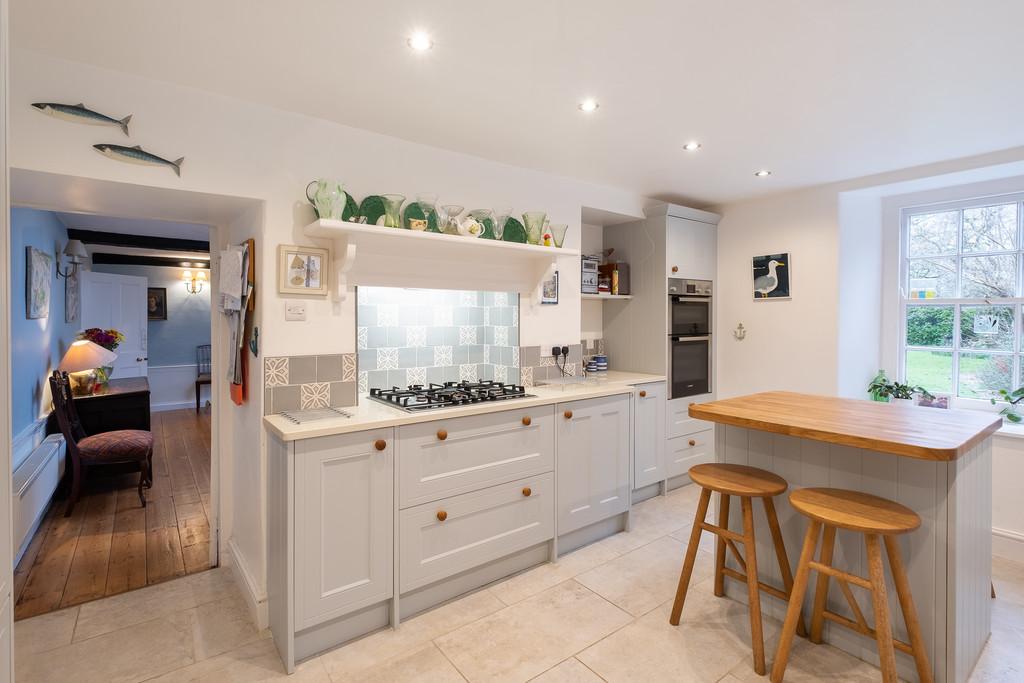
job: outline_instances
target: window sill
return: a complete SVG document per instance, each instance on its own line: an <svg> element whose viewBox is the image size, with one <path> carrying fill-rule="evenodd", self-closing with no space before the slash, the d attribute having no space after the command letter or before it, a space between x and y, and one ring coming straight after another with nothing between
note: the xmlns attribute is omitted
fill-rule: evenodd
<svg viewBox="0 0 1024 683"><path fill-rule="evenodd" d="M1020 424L1005 424L996 432L996 436L1018 439L1024 439L1024 423Z"/></svg>

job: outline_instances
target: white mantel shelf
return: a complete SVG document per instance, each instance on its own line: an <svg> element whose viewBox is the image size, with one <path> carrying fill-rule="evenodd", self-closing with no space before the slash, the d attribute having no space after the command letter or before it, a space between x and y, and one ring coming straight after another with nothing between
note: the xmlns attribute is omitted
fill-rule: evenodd
<svg viewBox="0 0 1024 683"><path fill-rule="evenodd" d="M331 286L338 300L344 300L348 285L359 285L477 289L534 293L555 268L559 258L579 258L580 252L576 250L375 226L336 220L319 220L306 226L303 232L309 237L333 240Z"/></svg>

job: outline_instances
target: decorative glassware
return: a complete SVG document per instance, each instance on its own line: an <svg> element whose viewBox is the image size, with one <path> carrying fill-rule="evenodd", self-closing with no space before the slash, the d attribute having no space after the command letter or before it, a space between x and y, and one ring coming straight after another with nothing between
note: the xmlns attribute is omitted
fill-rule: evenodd
<svg viewBox="0 0 1024 683"><path fill-rule="evenodd" d="M522 215L527 234L527 241L529 244L540 245L542 240L543 229L546 216L545 212L534 211L536 212L527 212Z"/></svg>
<svg viewBox="0 0 1024 683"><path fill-rule="evenodd" d="M405 200L404 195L394 194L383 194L381 197L384 203L385 211L381 225L385 227L398 228L402 227L401 216L401 207Z"/></svg>
<svg viewBox="0 0 1024 683"><path fill-rule="evenodd" d="M320 219L341 219L344 210L347 197L344 191L343 184L336 180L330 179L317 179L316 188L312 200ZM307 187L307 198L309 198L310 187Z"/></svg>
<svg viewBox="0 0 1024 683"><path fill-rule="evenodd" d="M459 222L458 217L464 211L464 207L459 205L442 205L438 212L438 226L441 231L446 234L459 235Z"/></svg>
<svg viewBox="0 0 1024 683"><path fill-rule="evenodd" d="M494 227L493 231L496 239L502 241L506 224L512 213L512 209L508 207L503 208L494 209Z"/></svg>
<svg viewBox="0 0 1024 683"><path fill-rule="evenodd" d="M438 197L434 194L418 194L416 197L416 202L423 214L424 221L427 221L427 230L430 231L430 220L431 214L436 214L436 204ZM436 224L436 215L435 217L435 226Z"/></svg>
<svg viewBox="0 0 1024 683"><path fill-rule="evenodd" d="M549 229L554 242L554 246L558 248L562 248L567 231L567 224L550 224Z"/></svg>
<svg viewBox="0 0 1024 683"><path fill-rule="evenodd" d="M492 230L487 230L487 221L490 220L492 227L493 225L493 211L489 209L474 209L469 212L469 216L471 217L483 226L484 226L484 231L481 237L485 239L494 239L493 227Z"/></svg>

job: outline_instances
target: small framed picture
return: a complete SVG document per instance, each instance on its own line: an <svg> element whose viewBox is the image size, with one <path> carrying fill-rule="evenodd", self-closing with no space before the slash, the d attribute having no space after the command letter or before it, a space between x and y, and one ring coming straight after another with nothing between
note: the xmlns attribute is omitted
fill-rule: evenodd
<svg viewBox="0 0 1024 683"><path fill-rule="evenodd" d="M546 281L542 284L541 301L542 305L558 305L559 275L558 271L555 271L552 278Z"/></svg>
<svg viewBox="0 0 1024 683"><path fill-rule="evenodd" d="M302 294L314 296L326 296L328 292L328 273L329 251L321 248L291 245L280 245L278 250L279 260L279 292L283 294Z"/></svg>
<svg viewBox="0 0 1024 683"><path fill-rule="evenodd" d="M930 398L920 394L915 394L916 405L923 407L930 407L944 409L948 409L951 397L951 394L936 394L931 397Z"/></svg>
<svg viewBox="0 0 1024 683"><path fill-rule="evenodd" d="M148 320L167 320L167 299L166 288L158 287L149 287L147 293L147 314Z"/></svg>
<svg viewBox="0 0 1024 683"><path fill-rule="evenodd" d="M753 257L752 262L753 288L753 296L755 300L786 299L791 299L790 253L780 253Z"/></svg>

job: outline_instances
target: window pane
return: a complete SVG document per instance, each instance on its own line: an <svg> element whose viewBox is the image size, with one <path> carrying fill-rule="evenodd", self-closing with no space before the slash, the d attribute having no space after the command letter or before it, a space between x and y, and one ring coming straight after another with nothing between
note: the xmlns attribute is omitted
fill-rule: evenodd
<svg viewBox="0 0 1024 683"><path fill-rule="evenodd" d="M910 298L949 298L956 297L956 258L932 258L930 259L913 259L908 262L908 290Z"/></svg>
<svg viewBox="0 0 1024 683"><path fill-rule="evenodd" d="M1013 356L1009 355L977 354L962 353L959 358L959 384L958 395L967 398L980 398L985 399L996 396L999 389L1009 389L1013 380L1012 373Z"/></svg>
<svg viewBox="0 0 1024 683"><path fill-rule="evenodd" d="M961 306L960 337L961 349L1013 350L1014 336L1014 306Z"/></svg>
<svg viewBox="0 0 1024 683"><path fill-rule="evenodd" d="M1017 204L1005 204L1003 205L965 209L963 215L962 250L968 252L1017 251Z"/></svg>
<svg viewBox="0 0 1024 683"><path fill-rule="evenodd" d="M1015 295L1016 289L1017 255L1002 255L1000 256L984 256L966 257L962 259L961 284L961 296L969 298L1010 297Z"/></svg>
<svg viewBox="0 0 1024 683"><path fill-rule="evenodd" d="M907 383L913 386L921 386L933 393L944 393L951 394L953 385L952 376L952 352L909 350L906 354L906 371Z"/></svg>
<svg viewBox="0 0 1024 683"><path fill-rule="evenodd" d="M954 310L952 306L919 306L907 306L906 335L907 346L952 347L953 337Z"/></svg>
<svg viewBox="0 0 1024 683"><path fill-rule="evenodd" d="M909 247L908 256L915 257L955 254L957 250L959 211L954 211L938 213L912 215L909 220Z"/></svg>

